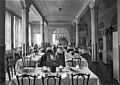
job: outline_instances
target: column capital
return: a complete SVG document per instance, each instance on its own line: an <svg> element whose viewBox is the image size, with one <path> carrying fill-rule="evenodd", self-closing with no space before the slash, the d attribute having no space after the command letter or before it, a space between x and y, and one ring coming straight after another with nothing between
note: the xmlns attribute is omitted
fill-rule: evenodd
<svg viewBox="0 0 120 85"><path fill-rule="evenodd" d="M20 2L22 9L29 9L31 5L31 1L29 0L20 0Z"/></svg>
<svg viewBox="0 0 120 85"><path fill-rule="evenodd" d="M28 13L30 10L30 9L26 7L22 7L22 10L26 10Z"/></svg>
<svg viewBox="0 0 120 85"><path fill-rule="evenodd" d="M93 0L89 2L89 7L92 8L98 8L100 3L100 0Z"/></svg>
<svg viewBox="0 0 120 85"><path fill-rule="evenodd" d="M94 7L89 9L92 11L93 10L98 11L99 9L99 7Z"/></svg>
<svg viewBox="0 0 120 85"><path fill-rule="evenodd" d="M80 22L76 19L75 22L76 25Z"/></svg>

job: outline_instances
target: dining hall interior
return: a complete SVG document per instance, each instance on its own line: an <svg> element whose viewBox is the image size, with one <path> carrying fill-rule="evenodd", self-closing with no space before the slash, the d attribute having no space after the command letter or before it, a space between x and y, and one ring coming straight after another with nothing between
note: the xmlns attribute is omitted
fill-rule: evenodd
<svg viewBox="0 0 120 85"><path fill-rule="evenodd" d="M0 0L0 85L120 85L120 25L120 0Z"/></svg>

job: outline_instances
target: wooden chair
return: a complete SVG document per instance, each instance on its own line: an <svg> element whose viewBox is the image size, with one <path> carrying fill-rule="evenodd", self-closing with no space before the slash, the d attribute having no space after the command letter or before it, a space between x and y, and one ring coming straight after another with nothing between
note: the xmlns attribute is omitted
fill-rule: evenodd
<svg viewBox="0 0 120 85"><path fill-rule="evenodd" d="M72 65L74 68L77 64L78 65L81 67L81 58L72 58Z"/></svg>
<svg viewBox="0 0 120 85"><path fill-rule="evenodd" d="M23 57L25 58L22 58L23 67L34 67L35 69L36 65L36 62L32 61L31 58Z"/></svg>
<svg viewBox="0 0 120 85"><path fill-rule="evenodd" d="M45 85L45 80L44 82L45 78L47 81L47 85L50 85L49 81L51 80L49 79L53 79L54 80L54 84L51 85L61 85L61 76L57 75L58 76L49 76L43 77L42 75L42 81L43 85ZM56 80L58 80L58 83L56 83Z"/></svg>
<svg viewBox="0 0 120 85"><path fill-rule="evenodd" d="M34 75L35 76L25 74L18 76L17 74L16 76L18 84L19 85L35 85L36 76ZM27 78L28 79L28 84L24 84L27 83L27 81L24 80L24 77L26 79ZM33 84L30 83L32 82L30 82L32 78L34 79ZM21 82L21 83L20 84L20 82Z"/></svg>
<svg viewBox="0 0 120 85"><path fill-rule="evenodd" d="M77 84L77 85L88 85L89 80L90 76L90 74L85 74L80 73L76 74L71 74L72 81L72 85L74 85L74 81L75 77L77 81L75 81ZM82 79L80 80L82 80L81 83L82 84L78 84L78 80L79 81L78 79L80 78L80 75ZM86 79L86 77L87 77L87 78Z"/></svg>
<svg viewBox="0 0 120 85"><path fill-rule="evenodd" d="M10 57L6 57L7 67L6 69L8 74L9 80L10 81L13 76L16 75L15 64L16 63L15 58L12 57L14 56L8 56Z"/></svg>

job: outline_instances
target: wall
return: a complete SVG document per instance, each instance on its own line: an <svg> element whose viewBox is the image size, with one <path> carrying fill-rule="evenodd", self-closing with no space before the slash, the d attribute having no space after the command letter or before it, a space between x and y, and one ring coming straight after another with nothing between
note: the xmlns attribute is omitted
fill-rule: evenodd
<svg viewBox="0 0 120 85"><path fill-rule="evenodd" d="M31 31L32 35L32 39L31 37L32 41L32 42L35 46L36 42L35 34L40 34L40 24L31 24L31 29L32 33Z"/></svg>

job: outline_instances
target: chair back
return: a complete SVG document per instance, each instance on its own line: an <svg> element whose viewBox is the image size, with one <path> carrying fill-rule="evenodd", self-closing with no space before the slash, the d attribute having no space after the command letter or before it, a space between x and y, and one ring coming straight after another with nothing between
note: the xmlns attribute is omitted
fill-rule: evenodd
<svg viewBox="0 0 120 85"><path fill-rule="evenodd" d="M18 76L17 74L16 76L18 84L19 85L31 85L35 85L36 76L34 75L35 76L25 74ZM31 84L31 82L30 82L32 79L33 77L33 83ZM26 79L28 79L28 83L27 80L23 80ZM26 84L27 83L29 84Z"/></svg>
<svg viewBox="0 0 120 85"><path fill-rule="evenodd" d="M81 67L81 58L72 58L72 65L74 68L77 64L78 65Z"/></svg>
<svg viewBox="0 0 120 85"><path fill-rule="evenodd" d="M85 74L80 73L76 74L71 74L72 81L72 85L74 85L74 80L76 79L76 81L75 81L77 84L78 85L88 85L90 74ZM81 77L82 78L81 81L82 79L81 84L78 84L79 79ZM87 77L87 78L86 79L86 77Z"/></svg>
<svg viewBox="0 0 120 85"><path fill-rule="evenodd" d="M6 69L8 74L9 80L10 81L13 76L16 75L15 64L16 60L15 62L15 58L12 57L14 56L8 56L10 57L6 57L7 67Z"/></svg>
<svg viewBox="0 0 120 85"><path fill-rule="evenodd" d="M14 57L13 59L13 56L8 56L10 57L6 57L7 66L15 66L16 61Z"/></svg>
<svg viewBox="0 0 120 85"><path fill-rule="evenodd" d="M35 68L36 67L36 63L35 62L30 59L32 58L23 57L25 58L22 58L23 67L34 67Z"/></svg>
<svg viewBox="0 0 120 85"><path fill-rule="evenodd" d="M43 77L42 75L42 81L43 85L45 85L45 78L47 81L47 85L50 85L49 81L51 80L49 79L53 79L54 83L53 81L53 84L51 84L52 85L61 85L61 76L49 76ZM55 82L58 80L58 83Z"/></svg>

